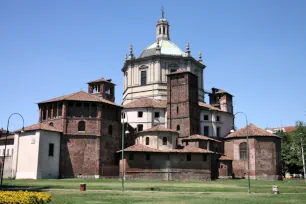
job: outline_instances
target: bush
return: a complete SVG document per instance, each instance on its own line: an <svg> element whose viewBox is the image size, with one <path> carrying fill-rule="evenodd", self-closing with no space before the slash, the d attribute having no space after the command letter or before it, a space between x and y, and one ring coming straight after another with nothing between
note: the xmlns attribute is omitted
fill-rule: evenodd
<svg viewBox="0 0 306 204"><path fill-rule="evenodd" d="M51 202L51 197L49 194L40 192L36 192L20 191L0 191L0 203L3 204L43 204Z"/></svg>

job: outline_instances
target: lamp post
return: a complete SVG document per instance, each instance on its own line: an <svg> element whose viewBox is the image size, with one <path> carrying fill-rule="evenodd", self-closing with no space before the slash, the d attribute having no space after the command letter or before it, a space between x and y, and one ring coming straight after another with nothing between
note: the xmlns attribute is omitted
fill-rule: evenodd
<svg viewBox="0 0 306 204"><path fill-rule="evenodd" d="M124 119L122 119L122 149L121 154L122 158L121 162L122 161L121 165L122 163L122 192L124 192L124 182L125 178L124 167L124 145L125 139L124 141L125 135L125 134L129 134L129 131L127 129L127 124L126 127L126 131L124 131ZM122 115L126 115L124 116L127 118L126 125L128 121L128 117L127 115L123 110Z"/></svg>
<svg viewBox="0 0 306 204"><path fill-rule="evenodd" d="M248 191L249 195L251 191L250 188L251 188L250 181L250 165L249 150L249 139L248 126L248 122L247 115L243 112L237 112L234 116L233 120L235 119L236 115L240 113L244 115L245 116L246 124L246 132L247 148L247 162L248 170L247 168L248 180ZM231 131L229 132L233 132L235 131L234 128L234 124L233 127Z"/></svg>
<svg viewBox="0 0 306 204"><path fill-rule="evenodd" d="M7 126L6 135L4 145L5 145L4 148L3 162L1 174L1 189L3 186L3 180L4 166L5 164L6 152L7 138L9 134L9 124L10 118L14 115L18 115L22 118L23 124L21 133L22 132L24 131L24 119L22 115L18 113L14 113L10 115L8 119Z"/></svg>
<svg viewBox="0 0 306 204"><path fill-rule="evenodd" d="M305 166L304 153L303 146L302 133L300 133L301 147L302 159L303 165L304 179L306 182L306 177Z"/></svg>

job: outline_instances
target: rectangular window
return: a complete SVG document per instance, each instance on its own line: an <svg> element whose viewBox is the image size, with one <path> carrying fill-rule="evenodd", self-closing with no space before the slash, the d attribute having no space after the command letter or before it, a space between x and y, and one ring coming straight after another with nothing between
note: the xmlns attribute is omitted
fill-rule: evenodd
<svg viewBox="0 0 306 204"><path fill-rule="evenodd" d="M155 118L159 118L160 117L160 113L159 112L155 112Z"/></svg>
<svg viewBox="0 0 306 204"><path fill-rule="evenodd" d="M54 143L49 143L49 149L48 156L54 156Z"/></svg>
<svg viewBox="0 0 306 204"><path fill-rule="evenodd" d="M217 127L217 137L220 137L221 135L221 128L219 127Z"/></svg>
<svg viewBox="0 0 306 204"><path fill-rule="evenodd" d="M216 120L219 121L220 121L220 116L217 116Z"/></svg>
<svg viewBox="0 0 306 204"><path fill-rule="evenodd" d="M209 120L209 116L208 115L204 115L204 120Z"/></svg>
<svg viewBox="0 0 306 204"><path fill-rule="evenodd" d="M205 161L206 163L207 159L207 155L205 154L203 154L203 159L202 157L203 161Z"/></svg>
<svg viewBox="0 0 306 204"><path fill-rule="evenodd" d="M125 119L125 113L122 113L122 118Z"/></svg>
<svg viewBox="0 0 306 204"><path fill-rule="evenodd" d="M209 126L204 126L204 136L209 136Z"/></svg>
<svg viewBox="0 0 306 204"><path fill-rule="evenodd" d="M138 124L137 127L137 131L140 132L138 131L143 131L143 125L142 124Z"/></svg>
<svg viewBox="0 0 306 204"><path fill-rule="evenodd" d="M143 117L143 113L144 112L140 111L138 113L138 118L142 118Z"/></svg>
<svg viewBox="0 0 306 204"><path fill-rule="evenodd" d="M191 161L191 155L189 153L187 156L187 161Z"/></svg>
<svg viewBox="0 0 306 204"><path fill-rule="evenodd" d="M147 77L146 71L141 71L141 85L145 85L147 83L147 79L146 81Z"/></svg>

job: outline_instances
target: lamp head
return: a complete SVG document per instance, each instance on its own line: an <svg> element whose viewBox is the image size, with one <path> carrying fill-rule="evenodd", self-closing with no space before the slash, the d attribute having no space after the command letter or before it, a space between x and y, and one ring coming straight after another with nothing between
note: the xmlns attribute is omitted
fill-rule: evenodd
<svg viewBox="0 0 306 204"><path fill-rule="evenodd" d="M233 129L231 129L230 132L231 133L235 132L235 130Z"/></svg>
<svg viewBox="0 0 306 204"><path fill-rule="evenodd" d="M21 133L25 132L24 131L24 127L22 127Z"/></svg>
<svg viewBox="0 0 306 204"><path fill-rule="evenodd" d="M130 133L128 129L127 131L126 129L125 134L129 134Z"/></svg>

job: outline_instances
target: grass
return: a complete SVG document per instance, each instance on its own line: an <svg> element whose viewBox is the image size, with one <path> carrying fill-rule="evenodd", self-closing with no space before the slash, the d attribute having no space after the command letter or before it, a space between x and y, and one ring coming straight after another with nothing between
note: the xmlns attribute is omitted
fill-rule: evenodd
<svg viewBox="0 0 306 204"><path fill-rule="evenodd" d="M50 194L52 195L53 203L217 203L246 203L250 204L255 203L306 203L306 181L267 181L251 180L251 195L247 195L247 180L222 180L201 182L165 181L126 181L125 185L126 193L121 193L121 180L83 179L60 179L58 180L5 180L4 183L6 186L29 187L33 187L45 189L50 189ZM271 195L272 185L278 185L280 191L280 195ZM87 192L81 192L78 191L80 183L87 183ZM100 190L111 190L109 191L98 191ZM60 190L51 190L53 189L62 189Z"/></svg>

